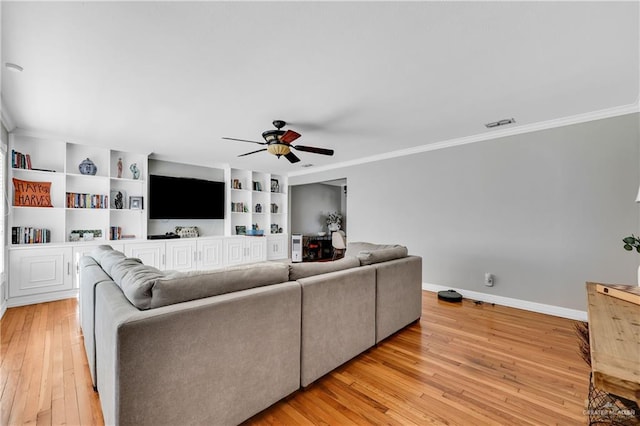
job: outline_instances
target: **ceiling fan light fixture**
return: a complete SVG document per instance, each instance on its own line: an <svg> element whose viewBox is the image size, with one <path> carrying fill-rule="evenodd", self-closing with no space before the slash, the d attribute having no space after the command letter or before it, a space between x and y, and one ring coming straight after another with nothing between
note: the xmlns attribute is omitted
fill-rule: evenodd
<svg viewBox="0 0 640 426"><path fill-rule="evenodd" d="M290 148L288 145L280 143L273 143L267 146L267 148L268 152L279 157L283 155L286 155L290 153Z"/></svg>

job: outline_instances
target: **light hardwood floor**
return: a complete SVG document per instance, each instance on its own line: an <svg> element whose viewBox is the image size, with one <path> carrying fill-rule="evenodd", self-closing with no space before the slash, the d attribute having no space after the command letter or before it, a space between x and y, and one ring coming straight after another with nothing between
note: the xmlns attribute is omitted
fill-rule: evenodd
<svg viewBox="0 0 640 426"><path fill-rule="evenodd" d="M306 389L297 392L247 421L248 425L284 425L307 424L337 425L388 424L406 425L443 424L475 425L490 424L511 425L570 424L583 425L588 422L583 412L588 390L589 368L580 357L573 321L490 304L477 305L467 299L460 305L438 301L434 293L423 292L423 314L420 320L322 378ZM1 425L36 424L103 425L98 396L92 388L78 323L77 302L74 298L61 301L8 309L0 323L1 341L0 363Z"/></svg>

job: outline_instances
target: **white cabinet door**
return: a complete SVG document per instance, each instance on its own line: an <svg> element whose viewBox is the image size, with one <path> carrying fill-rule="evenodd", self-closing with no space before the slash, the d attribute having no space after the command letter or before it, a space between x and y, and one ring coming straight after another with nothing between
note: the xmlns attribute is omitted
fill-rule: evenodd
<svg viewBox="0 0 640 426"><path fill-rule="evenodd" d="M244 263L245 256L246 250L244 243L245 237L228 237L224 239L224 265L232 265Z"/></svg>
<svg viewBox="0 0 640 426"><path fill-rule="evenodd" d="M157 268L161 270L165 270L165 242L159 242L154 243L150 242L146 242L144 243L131 243L125 244L125 252L126 256L140 259L145 265L149 265Z"/></svg>
<svg viewBox="0 0 640 426"><path fill-rule="evenodd" d="M246 249L245 262L258 262L267 260L267 245L266 238L262 237L247 237L245 244Z"/></svg>
<svg viewBox="0 0 640 426"><path fill-rule="evenodd" d="M267 260L272 260L288 258L289 255L288 250L288 239L287 235L281 234L277 235L269 235L267 238Z"/></svg>
<svg viewBox="0 0 640 426"><path fill-rule="evenodd" d="M9 296L16 297L68 290L73 289L72 252L71 247L45 248L31 247L27 250L11 250L9 256L10 265Z"/></svg>
<svg viewBox="0 0 640 426"><path fill-rule="evenodd" d="M166 242L166 270L176 270L183 271L196 269L196 242L186 239L184 240L174 240Z"/></svg>
<svg viewBox="0 0 640 426"><path fill-rule="evenodd" d="M224 266L223 245L223 239L219 238L214 239L197 240L197 254L198 258L197 262L198 268L202 270L215 269Z"/></svg>

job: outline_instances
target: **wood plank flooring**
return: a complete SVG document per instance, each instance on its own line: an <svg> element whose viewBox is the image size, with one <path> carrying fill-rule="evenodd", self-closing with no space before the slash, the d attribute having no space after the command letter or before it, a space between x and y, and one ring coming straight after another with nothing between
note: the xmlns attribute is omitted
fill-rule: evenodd
<svg viewBox="0 0 640 426"><path fill-rule="evenodd" d="M248 420L245 425L352 425L375 424L406 425L444 424L471 425L538 425L542 424L583 425L588 422L583 410L588 391L589 368L580 357L573 321L490 304L477 305L467 299L457 305L438 301L434 293L423 291L423 314L420 320L322 378L306 389L301 390ZM103 425L98 395L93 391L79 327L77 302L74 298L61 301L8 309L0 323L0 425Z"/></svg>

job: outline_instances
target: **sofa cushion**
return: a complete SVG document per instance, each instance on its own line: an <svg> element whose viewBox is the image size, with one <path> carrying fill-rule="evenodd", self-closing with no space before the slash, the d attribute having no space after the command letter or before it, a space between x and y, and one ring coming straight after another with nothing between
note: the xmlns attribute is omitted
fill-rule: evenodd
<svg viewBox="0 0 640 426"><path fill-rule="evenodd" d="M289 279L294 281L299 279L331 272L353 268L360 266L360 260L356 257L344 257L341 259L330 262L318 262L296 263L291 263L289 266Z"/></svg>
<svg viewBox="0 0 640 426"><path fill-rule="evenodd" d="M174 272L169 273L165 276L154 281L153 286L151 290L152 294L150 307L154 308L167 305L258 287L286 282L289 280L289 268L287 264L276 262L266 262L261 263L233 266L222 269L208 271Z"/></svg>
<svg viewBox="0 0 640 426"><path fill-rule="evenodd" d="M157 281L166 275L162 272L154 267L137 262L135 259L123 258L119 263L112 268L115 276L111 276L130 302L139 309L148 309L152 307L152 288Z"/></svg>
<svg viewBox="0 0 640 426"><path fill-rule="evenodd" d="M100 245L93 248L93 249L90 254L99 265L102 265L102 260L105 255L109 253L114 252L114 249L109 245ZM124 256L122 253L121 254Z"/></svg>
<svg viewBox="0 0 640 426"><path fill-rule="evenodd" d="M356 256L359 260L361 265L368 265L383 262L408 256L408 249L404 246L395 244L395 245L376 244L363 242L348 243L346 256Z"/></svg>

